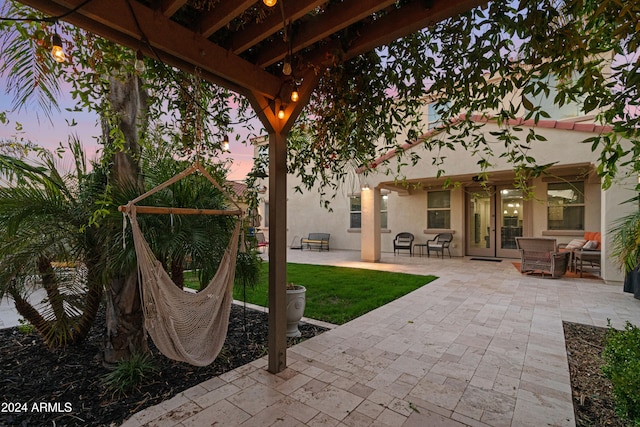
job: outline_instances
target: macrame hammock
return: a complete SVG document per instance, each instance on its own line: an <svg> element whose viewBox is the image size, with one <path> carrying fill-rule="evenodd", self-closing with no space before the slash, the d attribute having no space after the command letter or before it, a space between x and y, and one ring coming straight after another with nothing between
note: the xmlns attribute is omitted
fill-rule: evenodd
<svg viewBox="0 0 640 427"><path fill-rule="evenodd" d="M197 293L186 292L176 286L161 264L156 258L141 232L137 219L137 213L162 214L242 215L243 211L200 164L196 162L193 166L119 208L125 216L123 227L126 227L126 217L131 224L133 239L135 248L145 327L157 348L168 358L198 366L205 366L211 364L220 352L226 337L232 300L232 292L241 225L241 220L237 222L216 274L203 290ZM222 210L144 206L137 206L136 203L195 172L200 172L234 204L237 210Z"/></svg>

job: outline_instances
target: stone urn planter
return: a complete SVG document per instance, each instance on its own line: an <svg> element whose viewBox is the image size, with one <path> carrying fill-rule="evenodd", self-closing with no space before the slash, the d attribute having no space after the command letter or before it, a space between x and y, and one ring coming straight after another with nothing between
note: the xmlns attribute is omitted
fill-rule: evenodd
<svg viewBox="0 0 640 427"><path fill-rule="evenodd" d="M304 286L292 284L288 284L286 292L286 312L287 324L286 337L300 337L301 333L298 328L298 324L303 315L306 302L306 289Z"/></svg>

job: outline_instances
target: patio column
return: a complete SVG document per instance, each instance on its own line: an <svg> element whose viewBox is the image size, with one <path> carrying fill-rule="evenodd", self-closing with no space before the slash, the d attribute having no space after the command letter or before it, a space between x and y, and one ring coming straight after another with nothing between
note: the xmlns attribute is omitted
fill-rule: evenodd
<svg viewBox="0 0 640 427"><path fill-rule="evenodd" d="M379 262L381 255L381 233L380 204L381 192L379 188L363 188L361 191L361 260L367 262Z"/></svg>

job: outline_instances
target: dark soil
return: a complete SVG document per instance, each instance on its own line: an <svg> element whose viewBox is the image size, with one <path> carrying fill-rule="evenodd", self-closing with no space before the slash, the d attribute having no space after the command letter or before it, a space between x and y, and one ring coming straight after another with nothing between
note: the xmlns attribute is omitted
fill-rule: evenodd
<svg viewBox="0 0 640 427"><path fill-rule="evenodd" d="M611 382L604 375L601 369L603 362L601 355L605 344L606 328L596 327L580 324L564 322L564 330L571 382L574 407L577 427L596 426L631 426L632 424L619 418L615 412Z"/></svg>
<svg viewBox="0 0 640 427"><path fill-rule="evenodd" d="M166 400L186 389L266 355L268 330L266 313L247 309L245 320L243 307L233 305L226 342L220 354L214 363L206 367L197 367L167 359L152 348L157 373L151 375L150 382L125 396L115 394L107 389L103 379L110 371L102 365L99 355L104 323L104 313L100 314L89 336L82 344L53 352L49 351L36 333L26 334L14 328L0 330L0 426L103 426L118 425L138 411ZM326 331L322 328L301 323L299 328L303 337L288 340L289 346Z"/></svg>
<svg viewBox="0 0 640 427"><path fill-rule="evenodd" d="M104 325L104 315L100 315L89 337L83 344L54 352L48 351L37 335L21 333L15 328L0 330L0 426L103 426L118 425L136 412L167 399L186 389L265 355L267 350L267 314L248 309L245 321L242 307L233 305L232 313L226 343L218 359L209 367L196 367L169 360L153 349L157 373L152 376L150 382L139 389L124 396L116 395L105 387L102 379L110 371L102 365L99 357L101 337ZM564 326L577 426L628 426L615 413L610 382L603 376L601 355L606 329L566 322ZM322 328L301 323L302 338L289 340L290 345L323 332Z"/></svg>

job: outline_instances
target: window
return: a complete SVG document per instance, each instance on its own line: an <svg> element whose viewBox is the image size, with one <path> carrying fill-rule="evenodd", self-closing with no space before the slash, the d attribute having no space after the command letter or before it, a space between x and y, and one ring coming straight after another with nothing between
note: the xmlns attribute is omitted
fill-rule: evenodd
<svg viewBox="0 0 640 427"><path fill-rule="evenodd" d="M387 217L388 219L387 213L388 197L385 193L381 196L380 211L380 216L381 228L384 229L388 228L387 225Z"/></svg>
<svg viewBox="0 0 640 427"><path fill-rule="evenodd" d="M361 229L361 196L352 196L350 199L350 229ZM388 219L387 209L388 203L388 197L385 193L385 195L381 195L380 208L380 214L381 228L386 229L388 225L387 219Z"/></svg>
<svg viewBox="0 0 640 427"><path fill-rule="evenodd" d="M449 103L440 104L437 102L433 102L427 105L427 129L430 130L442 125L442 113L446 111L449 107Z"/></svg>
<svg viewBox="0 0 640 427"><path fill-rule="evenodd" d="M450 190L446 190L444 191L431 191L427 193L427 229L450 229L451 219Z"/></svg>
<svg viewBox="0 0 640 427"><path fill-rule="evenodd" d="M361 229L361 196L352 196L350 199L350 228L355 229Z"/></svg>
<svg viewBox="0 0 640 427"><path fill-rule="evenodd" d="M584 230L584 217L585 213L584 190L584 182L565 182L561 183L549 183L547 188L548 226L548 230Z"/></svg>

